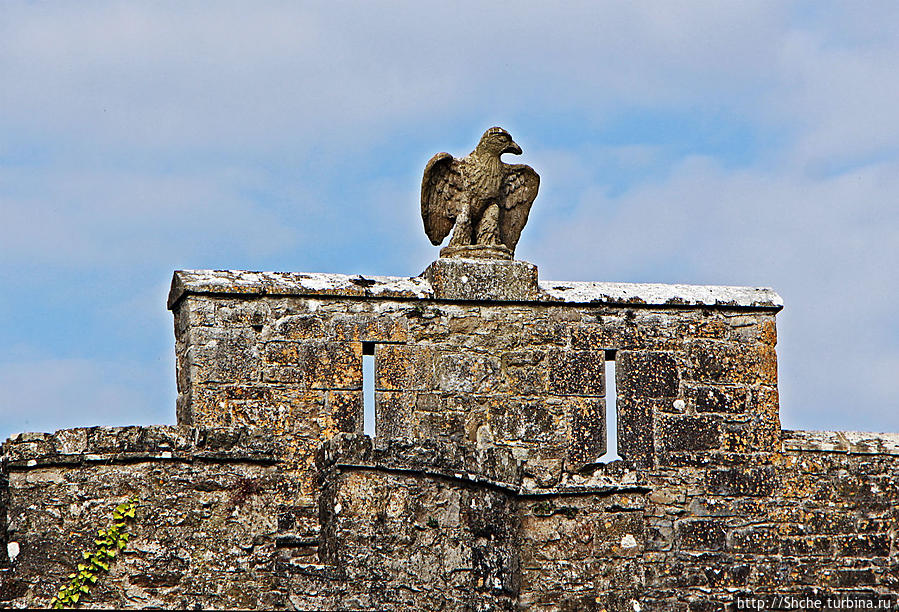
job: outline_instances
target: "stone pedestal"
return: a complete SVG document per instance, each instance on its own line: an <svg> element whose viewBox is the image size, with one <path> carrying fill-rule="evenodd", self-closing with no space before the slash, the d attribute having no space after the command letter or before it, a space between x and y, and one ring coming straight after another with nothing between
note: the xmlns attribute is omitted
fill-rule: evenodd
<svg viewBox="0 0 899 612"><path fill-rule="evenodd" d="M469 300L519 301L535 299L539 293L537 266L528 262L515 260L451 258L442 257L434 261L422 274L430 283L436 299Z"/></svg>
<svg viewBox="0 0 899 612"><path fill-rule="evenodd" d="M503 245L464 245L462 246L446 246L440 250L440 258L447 258L480 259L497 260L512 260L514 254L512 250Z"/></svg>

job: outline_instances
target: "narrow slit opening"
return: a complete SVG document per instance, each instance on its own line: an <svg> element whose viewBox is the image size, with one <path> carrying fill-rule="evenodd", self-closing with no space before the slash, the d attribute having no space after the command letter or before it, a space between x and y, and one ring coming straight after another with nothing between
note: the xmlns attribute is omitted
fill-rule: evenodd
<svg viewBox="0 0 899 612"><path fill-rule="evenodd" d="M363 433L368 436L375 438L375 364L374 343L370 342L363 342L362 366L363 388Z"/></svg>
<svg viewBox="0 0 899 612"><path fill-rule="evenodd" d="M622 459L618 452L617 441L618 425L616 397L617 399L615 358L616 350L605 350L605 395L606 417L606 453L599 459L603 464Z"/></svg>

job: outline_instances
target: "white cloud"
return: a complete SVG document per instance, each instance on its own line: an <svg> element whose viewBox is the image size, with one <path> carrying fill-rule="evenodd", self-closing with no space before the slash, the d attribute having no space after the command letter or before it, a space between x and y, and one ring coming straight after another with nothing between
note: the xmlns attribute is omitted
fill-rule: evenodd
<svg viewBox="0 0 899 612"><path fill-rule="evenodd" d="M899 40L887 35L891 6L836 12L831 19L803 19L783 3L710 4L706 2L538 5L459 3L447 6L357 4L353 5L268 3L247 10L240 4L220 2L203 6L182 4L4 5L0 28L1 122L14 134L43 137L78 151L97 146L171 153L176 150L307 155L324 149L343 150L349 142L360 148L393 135L400 124L449 126L470 113L505 116L529 112L555 122L570 113L602 126L614 112L628 107L731 114L776 130L794 131L793 154L796 162L838 160L879 151L895 144L899 130L892 116L899 83L891 75L899 57Z"/></svg>
<svg viewBox="0 0 899 612"><path fill-rule="evenodd" d="M272 253L295 245L304 228L288 227L281 214L262 205L249 192L254 188L265 190L259 177L234 168L165 172L146 169L135 171L122 169L19 167L0 170L0 198L4 211L4 223L0 225L0 252L8 263L21 262L63 265L105 265L113 267L195 258L205 252L226 250L253 256Z"/></svg>
<svg viewBox="0 0 899 612"><path fill-rule="evenodd" d="M895 119L896 101L899 97L899 84L894 75L899 56L899 43L894 39L874 45L836 45L821 32L791 32L783 42L777 69L791 84L778 88L769 103L784 116L790 117L801 130L794 154L800 163L850 163L859 156L873 155L887 151L895 155L899 131L899 123Z"/></svg>
<svg viewBox="0 0 899 612"><path fill-rule="evenodd" d="M271 151L283 150L290 142L326 144L331 140L361 139L370 128L382 134L393 132L396 122L443 121L473 108L520 111L530 108L583 111L599 122L611 107L668 105L689 106L705 102L752 110L756 100L744 98L781 75L772 73L786 29L784 10L775 5L722 5L719 9L706 3L596 5L592 2L539 6L463 3L446 6L357 4L350 6L267 3L244 11L241 5L221 2L202 7L179 4L64 6L48 10L26 5L4 10L6 27L0 26L0 69L8 86L2 95L8 123L39 133L62 134L126 146L169 147L177 144L231 150L249 147Z"/></svg>

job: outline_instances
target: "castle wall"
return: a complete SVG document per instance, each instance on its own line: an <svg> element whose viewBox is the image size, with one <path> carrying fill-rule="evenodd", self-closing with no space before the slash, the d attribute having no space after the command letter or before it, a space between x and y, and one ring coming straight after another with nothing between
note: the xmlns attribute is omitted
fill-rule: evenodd
<svg viewBox="0 0 899 612"><path fill-rule="evenodd" d="M15 436L0 450L0 602L13 607L46 605L117 504L134 494L142 501L129 548L90 596L89 604L107 607L486 610L724 610L738 595L883 594L899 592L899 439L896 435L781 431L778 416L775 315L782 305L775 293L762 289L536 281L536 268L522 262L440 261L416 279L235 272L178 272L168 302L175 316L178 427L94 428ZM376 438L363 436L363 354L373 349L375 360ZM606 408L616 404L619 460L606 464ZM614 359L615 395L604 372Z"/></svg>
<svg viewBox="0 0 899 612"><path fill-rule="evenodd" d="M520 587L519 548L520 528L517 513L517 483L520 479L520 464L507 452L500 449L477 453L431 440L396 440L374 446L369 437L335 437L323 447L322 465L325 484L321 504L326 545L321 561L339 569L346 584L355 585L337 604L341 609L515 610Z"/></svg>
<svg viewBox="0 0 899 612"><path fill-rule="evenodd" d="M520 599L531 610L634 610L634 601L644 610L733 610L736 596L838 596L887 595L899 592L899 560L896 555L899 497L899 436L879 434L845 434L838 432L784 432L783 451L772 455L769 463L738 462L711 453L704 465L659 468L632 473L634 490L587 494L568 493L551 499L521 498L518 515L522 523L522 591ZM608 474L621 484L622 477Z"/></svg>
<svg viewBox="0 0 899 612"><path fill-rule="evenodd" d="M733 602L735 595L896 594L899 590L899 560L896 549L899 526L899 436L883 434L847 434L839 432L783 432L783 452L774 453L766 464L754 461L737 462L712 454L703 465L653 471L644 475L651 492L645 498L643 537L639 546L644 585L639 591L646 609L677 610L717 610Z"/></svg>
<svg viewBox="0 0 899 612"><path fill-rule="evenodd" d="M13 542L19 552L11 564L14 571L4 579L1 601L19 606L46 605L80 561L82 550L93 551L97 530L110 525L113 508L133 495L139 499L138 518L129 529L132 534L128 547L97 584L90 601L105 607L251 607L284 606L272 566L284 557L278 538L293 537L294 533L280 533L285 514L290 514L293 484L279 469L279 440L265 433L234 430L193 430L162 426L63 430L54 434L20 434L5 445L4 468L9 477L7 543Z"/></svg>
<svg viewBox="0 0 899 612"><path fill-rule="evenodd" d="M427 609L632 610L635 600L643 610L718 610L733 602L735 595L895 593L899 587L899 563L896 552L899 499L899 436L822 432L784 432L782 449L763 466L708 452L704 464L633 470L619 462L592 470L555 487L529 487L523 464L502 448L476 450L432 440L397 440L374 443L366 436L340 434L316 454L322 492L316 510L321 533L299 532L294 477L280 437L259 429L135 428L68 429L54 434L22 434L4 445L9 525L4 545L14 541L20 553L3 568L2 601L14 607L45 605L118 504L133 493L142 501L128 549L91 595L91 604L112 607L366 609Z"/></svg>

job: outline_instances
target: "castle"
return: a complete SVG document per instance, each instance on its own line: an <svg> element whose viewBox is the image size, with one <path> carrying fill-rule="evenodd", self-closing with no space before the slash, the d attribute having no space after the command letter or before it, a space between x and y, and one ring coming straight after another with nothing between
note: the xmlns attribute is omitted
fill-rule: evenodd
<svg viewBox="0 0 899 612"><path fill-rule="evenodd" d="M899 435L781 430L778 414L775 318L782 300L769 289L700 286L538 281L537 266L521 261L439 258L418 278L223 271L178 271L167 304L173 312L177 363L177 426L83 428L16 435L3 444L0 483L0 606L47 606L117 505L133 496L140 500L130 542L83 602L86 607L341 610L734 610L739 596L899 593ZM364 386L374 385L374 435L365 435ZM609 437L616 438L619 459L606 452ZM373 376L362 367L368 357L374 360Z"/></svg>

